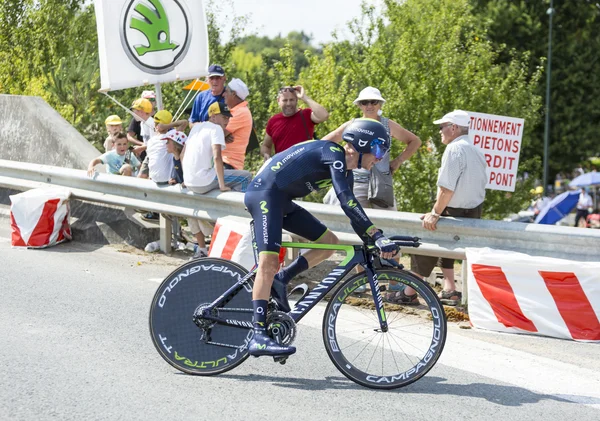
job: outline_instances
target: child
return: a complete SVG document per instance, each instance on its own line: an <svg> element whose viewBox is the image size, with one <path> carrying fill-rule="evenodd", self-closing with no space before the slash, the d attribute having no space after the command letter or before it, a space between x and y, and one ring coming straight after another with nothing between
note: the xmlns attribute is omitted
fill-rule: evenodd
<svg viewBox="0 0 600 421"><path fill-rule="evenodd" d="M115 137L118 133L123 132L122 121L118 115L111 115L106 118L105 122L106 128L108 135L104 143L105 152L112 150L114 146Z"/></svg>
<svg viewBox="0 0 600 421"><path fill-rule="evenodd" d="M128 140L126 135L122 133L118 133L115 137L115 144L113 149L94 159L90 163L88 167L88 174L91 178L95 171L94 167L98 164L107 164L109 173L119 175L132 176L140 165L140 163L133 153L128 150Z"/></svg>
<svg viewBox="0 0 600 421"><path fill-rule="evenodd" d="M169 183L170 185L183 184L183 174L181 162L181 153L187 137L183 132L171 130L163 136L162 140L167 140L166 146L167 152L173 155L173 167Z"/></svg>

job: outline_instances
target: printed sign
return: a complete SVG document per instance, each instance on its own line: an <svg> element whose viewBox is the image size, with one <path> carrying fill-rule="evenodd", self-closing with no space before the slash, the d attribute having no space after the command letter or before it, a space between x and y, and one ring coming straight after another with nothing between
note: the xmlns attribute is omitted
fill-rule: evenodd
<svg viewBox="0 0 600 421"><path fill-rule="evenodd" d="M95 0L95 6L98 34L101 80L101 91L106 91L180 80L194 79L206 75L208 66L208 36L202 0Z"/></svg>
<svg viewBox="0 0 600 421"><path fill-rule="evenodd" d="M524 119L473 112L468 112L470 117L469 138L473 145L482 149L486 159L488 180L486 188L514 192L516 184L517 172L522 141Z"/></svg>

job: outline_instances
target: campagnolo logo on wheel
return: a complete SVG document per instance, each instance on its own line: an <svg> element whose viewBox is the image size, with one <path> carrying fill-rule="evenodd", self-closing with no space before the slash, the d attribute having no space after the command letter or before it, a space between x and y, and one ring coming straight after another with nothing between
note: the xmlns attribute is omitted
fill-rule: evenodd
<svg viewBox="0 0 600 421"><path fill-rule="evenodd" d="M131 0L125 4L122 12L120 28L121 43L129 59L141 70L153 74L163 74L172 71L184 58L190 46L192 35L192 24L187 7L183 2L176 0Z"/></svg>

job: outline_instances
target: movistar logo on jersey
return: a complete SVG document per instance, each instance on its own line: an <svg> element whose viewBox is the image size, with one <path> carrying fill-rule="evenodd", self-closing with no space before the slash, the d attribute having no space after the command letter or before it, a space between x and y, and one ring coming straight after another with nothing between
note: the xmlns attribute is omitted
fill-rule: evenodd
<svg viewBox="0 0 600 421"><path fill-rule="evenodd" d="M261 201L260 203L260 207L262 211L263 214L267 214L269 211L267 207L266 208L267 202L268 201Z"/></svg>
<svg viewBox="0 0 600 421"><path fill-rule="evenodd" d="M355 208L357 205L357 203L353 200L349 200L347 203L350 208Z"/></svg>
<svg viewBox="0 0 600 421"><path fill-rule="evenodd" d="M330 179L325 179L316 182L318 188L321 189L329 188L332 184L332 180Z"/></svg>
<svg viewBox="0 0 600 421"><path fill-rule="evenodd" d="M185 57L191 44L192 34L192 20L185 4L180 0L131 0L125 3L121 17L120 29L121 43L129 59L141 70L153 74L163 74L172 71Z"/></svg>
<svg viewBox="0 0 600 421"><path fill-rule="evenodd" d="M331 146L330 149L333 152L342 152L341 148L336 146Z"/></svg>
<svg viewBox="0 0 600 421"><path fill-rule="evenodd" d="M271 167L271 170L275 172L276 171L280 169L282 165L282 163L281 162L277 162L277 165Z"/></svg>

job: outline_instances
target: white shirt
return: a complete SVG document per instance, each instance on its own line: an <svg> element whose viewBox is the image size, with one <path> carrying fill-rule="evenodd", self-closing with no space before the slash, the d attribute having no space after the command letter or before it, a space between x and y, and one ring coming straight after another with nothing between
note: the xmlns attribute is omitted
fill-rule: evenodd
<svg viewBox="0 0 600 421"><path fill-rule="evenodd" d="M579 198L577 205L577 209L582 210L586 210L591 207L593 207L593 203L592 199L590 195L586 193L580 193Z"/></svg>
<svg viewBox="0 0 600 421"><path fill-rule="evenodd" d="M155 131L155 125L154 120L152 116L150 116L146 121L142 121L140 125L141 127L141 131L140 131L143 141L144 145L148 145L147 144L150 138L154 135Z"/></svg>
<svg viewBox="0 0 600 421"><path fill-rule="evenodd" d="M480 149L470 144L467 136L460 136L447 145L443 155L437 183L438 186L453 191L452 197L447 206L455 208L472 209L478 206L484 201L485 195L485 189L487 182L486 170L487 166L484 156Z"/></svg>
<svg viewBox="0 0 600 421"><path fill-rule="evenodd" d="M216 177L216 171L214 168L214 162L212 150L212 145L221 145L222 149L225 149L225 141L223 131L221 127L209 121L194 125L188 136L185 146L185 153L182 162L184 181L187 186L198 187L203 187L209 185Z"/></svg>
<svg viewBox="0 0 600 421"><path fill-rule="evenodd" d="M167 152L166 143L168 141L162 140L163 134L157 134L148 140L147 147L147 155L149 159L148 165L149 167L149 178L157 183L161 183L168 182L171 177L173 166L173 156Z"/></svg>

